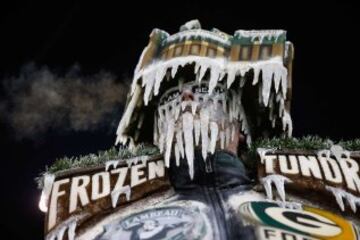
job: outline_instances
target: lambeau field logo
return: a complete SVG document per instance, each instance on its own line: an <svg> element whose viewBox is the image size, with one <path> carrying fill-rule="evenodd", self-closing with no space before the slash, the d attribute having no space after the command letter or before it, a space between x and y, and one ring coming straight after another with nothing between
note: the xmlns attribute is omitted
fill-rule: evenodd
<svg viewBox="0 0 360 240"><path fill-rule="evenodd" d="M103 234L96 239L105 240L120 239L129 240L151 240L170 239L174 240L193 239L203 239L208 230L202 215L195 209L191 210L176 206L174 207L164 207L151 209L131 215L121 220L118 220L106 226Z"/></svg>

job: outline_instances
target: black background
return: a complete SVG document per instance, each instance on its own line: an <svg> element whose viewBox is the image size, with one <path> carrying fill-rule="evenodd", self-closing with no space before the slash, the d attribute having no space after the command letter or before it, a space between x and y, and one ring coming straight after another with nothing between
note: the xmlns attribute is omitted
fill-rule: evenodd
<svg viewBox="0 0 360 240"><path fill-rule="evenodd" d="M103 1L71 1L49 1L45 2L25 1L8 4L0 3L0 79L17 74L21 66L31 61L57 69L66 69L76 63L80 64L84 73L91 74L103 69L108 70L120 76L131 75L142 50L146 46L151 30L156 27L171 33L177 32L180 26L190 19L197 18L201 21L202 27L208 29L215 27L232 35L236 29L264 29L279 28L288 30L287 38L295 44L292 115L295 136L315 134L336 140L360 137L359 116L359 45L359 7L349 3L325 1L321 4L298 2L300 3L273 1L264 4L259 1L239 1L235 3L223 1L173 1L163 2L149 1L143 2L139 1L117 1L117 4ZM41 239L43 235L43 215L37 208L40 193L36 188L33 178L57 157L87 153L110 147L114 141L114 129L100 129L90 132L49 132L34 140L15 140L8 125L1 123L0 159L1 205L0 227L2 239Z"/></svg>

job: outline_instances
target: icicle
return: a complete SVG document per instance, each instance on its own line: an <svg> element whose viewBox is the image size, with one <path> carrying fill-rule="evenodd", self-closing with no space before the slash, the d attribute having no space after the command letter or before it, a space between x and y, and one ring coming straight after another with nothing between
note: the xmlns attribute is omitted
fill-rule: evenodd
<svg viewBox="0 0 360 240"><path fill-rule="evenodd" d="M317 157L319 158L326 157L324 158L329 159L331 154L330 150L326 150L328 149L324 150L319 150L317 153Z"/></svg>
<svg viewBox="0 0 360 240"><path fill-rule="evenodd" d="M280 196L281 200L285 201L285 183L288 182L292 182L291 180L286 177L279 178L279 177L274 179L275 186Z"/></svg>
<svg viewBox="0 0 360 240"><path fill-rule="evenodd" d="M68 227L64 226L60 228L56 236L56 239L58 240L62 240L65 232L67 229L67 228Z"/></svg>
<svg viewBox="0 0 360 240"><path fill-rule="evenodd" d="M338 204L341 210L344 211L345 209L344 203L343 202L344 192L339 189L328 186L326 186L326 189L332 192L335 197Z"/></svg>
<svg viewBox="0 0 360 240"><path fill-rule="evenodd" d="M269 120L272 121L273 121L274 117L275 119L274 114L274 108L273 107L269 107Z"/></svg>
<svg viewBox="0 0 360 240"><path fill-rule="evenodd" d="M139 78L143 78L143 86L148 87L155 85L155 91L165 75L167 75L167 69L171 69L172 78L174 78L178 70L179 66L186 66L184 65L195 63L194 73L199 75L199 81L201 81L205 75L206 71L209 69L214 72L213 79L219 80L226 74L228 74L227 85L229 87L238 73L243 77L252 68L254 72L253 86L258 82L258 77L261 70L275 75L276 89L279 84L279 79L281 79L281 84L283 88L283 93L286 94L287 82L287 70L283 65L282 57L277 57L267 60L252 62L238 62L240 63L228 62L224 58L210 59L206 57L192 56L185 57L180 57L174 58L168 61L160 61L147 67L138 72L134 78L132 88L135 89L135 84Z"/></svg>
<svg viewBox="0 0 360 240"><path fill-rule="evenodd" d="M166 71L166 75L165 76L167 81L170 81L171 77L171 72L170 71Z"/></svg>
<svg viewBox="0 0 360 240"><path fill-rule="evenodd" d="M200 68L200 64L197 60L195 63L194 72L194 74L198 75L199 73Z"/></svg>
<svg viewBox="0 0 360 240"><path fill-rule="evenodd" d="M221 70L218 68L213 68L212 70L211 68L211 73L209 74L211 74L209 83L209 87L208 94L211 95L216 86L218 81L220 77Z"/></svg>
<svg viewBox="0 0 360 240"><path fill-rule="evenodd" d="M233 94L233 98L231 102L232 113L232 117L233 119L237 119L238 117L238 111L236 98L236 94ZM229 121L232 122L232 120Z"/></svg>
<svg viewBox="0 0 360 240"><path fill-rule="evenodd" d="M164 149L165 138L165 134L164 132L160 130L159 145L159 147L158 145L160 153L163 153Z"/></svg>
<svg viewBox="0 0 360 240"><path fill-rule="evenodd" d="M174 100L172 101L167 105L169 105L168 107L170 108L169 113L170 111L170 116L168 117L170 117L175 121L176 106L176 102Z"/></svg>
<svg viewBox="0 0 360 240"><path fill-rule="evenodd" d="M157 72L156 70L155 78L154 91L154 95L156 96L158 95L161 83L163 80L167 72L167 68L160 68Z"/></svg>
<svg viewBox="0 0 360 240"><path fill-rule="evenodd" d="M229 68L227 74L228 74L227 77L227 89L229 89L234 81L236 77L237 71L237 69L235 68Z"/></svg>
<svg viewBox="0 0 360 240"><path fill-rule="evenodd" d="M163 113L163 109L165 108L161 107L159 108L158 109L159 121L158 125L159 129L159 131L161 127L160 127L162 123L163 123L165 119L163 118L165 118Z"/></svg>
<svg viewBox="0 0 360 240"><path fill-rule="evenodd" d="M174 79L177 72L179 66L177 65L173 65L171 69L171 77Z"/></svg>
<svg viewBox="0 0 360 240"><path fill-rule="evenodd" d="M285 109L285 103L283 97L280 101L279 106L279 117L283 117Z"/></svg>
<svg viewBox="0 0 360 240"><path fill-rule="evenodd" d="M210 141L209 150L211 154L214 154L216 146L216 144L218 136L218 126L216 122L210 122Z"/></svg>
<svg viewBox="0 0 360 240"><path fill-rule="evenodd" d="M119 189L114 189L111 193L112 207L115 208L117 204L119 198L121 194L125 194L126 196L126 200L129 201L130 201L131 194L131 190L130 186L126 185L128 186L124 186Z"/></svg>
<svg viewBox="0 0 360 240"><path fill-rule="evenodd" d="M154 74L148 74L150 75L145 75L143 78L143 85L145 84L144 101L145 106L147 106L151 95L155 79Z"/></svg>
<svg viewBox="0 0 360 240"><path fill-rule="evenodd" d="M347 200L353 212L356 213L357 209L356 204L357 206L358 200L354 197L352 196L354 195L347 195L346 198L347 196Z"/></svg>
<svg viewBox="0 0 360 240"><path fill-rule="evenodd" d="M282 76L279 74L278 73L276 70L274 73L273 81L274 81L275 92L278 93L280 85L280 83Z"/></svg>
<svg viewBox="0 0 360 240"><path fill-rule="evenodd" d="M140 159L140 157L134 157L133 159L134 165L137 165Z"/></svg>
<svg viewBox="0 0 360 240"><path fill-rule="evenodd" d="M287 133L287 135L289 138L292 134L292 120L290 115L288 111L284 111L284 114L282 118L283 130L284 132L286 129Z"/></svg>
<svg viewBox="0 0 360 240"><path fill-rule="evenodd" d="M183 112L185 110L187 106L192 106L192 101L188 100L186 101L182 101L181 104L181 108Z"/></svg>
<svg viewBox="0 0 360 240"><path fill-rule="evenodd" d="M229 122L232 122L234 117L232 106L231 101L229 104L229 114L228 112L229 116Z"/></svg>
<svg viewBox="0 0 360 240"><path fill-rule="evenodd" d="M55 175L53 174L48 174L48 173L44 175L43 184L43 188L40 199L39 205L39 209L43 212L47 212L48 210L48 202L52 188L55 179Z"/></svg>
<svg viewBox="0 0 360 240"><path fill-rule="evenodd" d="M287 33L283 30L259 30L261 31L255 30L238 30L234 33L240 38L251 38L251 41L254 42L255 40L259 41L259 42L261 45L264 39L268 39L270 42L273 38L277 43L279 37L285 33Z"/></svg>
<svg viewBox="0 0 360 240"><path fill-rule="evenodd" d="M357 205L359 205L360 203L360 198L355 196L352 194L342 189L329 186L325 186L328 191L331 191L335 198L337 203L342 211L345 211L345 207L344 205L343 198L345 198L351 209L355 214L357 210Z"/></svg>
<svg viewBox="0 0 360 240"><path fill-rule="evenodd" d="M283 68L282 71L281 81L282 91L284 98L286 98L287 90L287 69L285 68Z"/></svg>
<svg viewBox="0 0 360 240"><path fill-rule="evenodd" d="M153 141L154 145L158 145L159 141L158 126L158 120L156 115L155 113L154 119L153 134Z"/></svg>
<svg viewBox="0 0 360 240"><path fill-rule="evenodd" d="M227 111L226 97L224 96L222 100L222 104L223 112L226 113Z"/></svg>
<svg viewBox="0 0 360 240"><path fill-rule="evenodd" d="M75 239L77 223L78 221L87 215L88 214L81 214L79 215L74 215L68 218L68 219L61 223L57 226L50 232L47 234L46 239L49 240L63 240L66 230L67 232L67 239L72 240L74 240Z"/></svg>
<svg viewBox="0 0 360 240"><path fill-rule="evenodd" d="M211 99L209 103L210 111L211 115L210 113L210 118L216 115L217 115L217 106L218 108L217 100L215 96L211 95L210 99Z"/></svg>
<svg viewBox="0 0 360 240"><path fill-rule="evenodd" d="M193 179L194 175L194 147L193 128L193 116L190 112L185 112L183 115L183 130L185 142L185 153L189 169L189 174L191 179Z"/></svg>
<svg viewBox="0 0 360 240"><path fill-rule="evenodd" d="M224 131L220 131L220 135L219 133L220 137L220 145L221 149L224 149L225 147L225 132Z"/></svg>
<svg viewBox="0 0 360 240"><path fill-rule="evenodd" d="M239 109L241 102L241 100L238 100L238 96L232 101L233 107L233 118L237 120L239 120Z"/></svg>
<svg viewBox="0 0 360 240"><path fill-rule="evenodd" d="M165 159L165 166L168 167L170 166L170 158L172 147L173 140L175 128L174 124L175 126L174 120L169 117L167 125L166 142Z"/></svg>
<svg viewBox="0 0 360 240"><path fill-rule="evenodd" d="M265 180L262 179L262 183L264 187L266 194L267 198L272 200L273 198L272 190L271 181Z"/></svg>
<svg viewBox="0 0 360 240"><path fill-rule="evenodd" d="M274 94L275 93L271 92L269 100L269 105L268 105L270 109L274 107Z"/></svg>
<svg viewBox="0 0 360 240"><path fill-rule="evenodd" d="M112 166L114 170L117 166L119 162L118 160L110 160L112 161L107 161L105 164L105 171L108 171L111 166Z"/></svg>
<svg viewBox="0 0 360 240"><path fill-rule="evenodd" d="M226 90L226 87L218 83L221 76L224 76L224 72L234 70L235 78L237 74L244 75L252 68L255 75L261 71L263 72L263 82L259 82L259 99L262 104L266 104L271 108L274 104L273 98L274 93L270 92L273 78L277 77L277 73L281 72L282 62L273 60L258 62L249 62L238 64L233 64L231 68L227 62L215 60L206 60L202 58L188 58L188 62L181 57L170 64L169 60L165 65L161 65L165 69L171 69L173 72L180 67L190 63L189 61L192 59L196 66L195 72L202 72L201 77L202 79L209 68L210 78L208 83L208 92L214 91L210 96L205 92L195 92L194 97L195 101L181 101L181 96L170 91L166 92L172 96L164 94L164 99L168 99L168 102L159 106L159 115L156 119L158 127L154 133L154 143L156 142L161 152L165 152L165 157L166 165L170 164L169 160L171 152L174 148L168 140L169 135L171 135L168 116L170 115L174 122L174 129L176 121L176 135L179 131L179 124L184 121L183 116L185 113L180 110L187 110L190 106L192 115L200 114L200 119L193 119L193 141L198 146L201 136L202 151L202 155L205 161L208 151L214 152L214 140L210 139L212 129L209 130L210 121L220 125L225 125L224 118L229 118L228 125L226 128L217 129L220 141L219 146L225 148L236 136L236 122L239 122L239 130L243 132L246 137L246 141L249 145L251 142L250 130L244 110L241 104L241 92L237 93L232 90ZM181 144L176 140L178 147L179 159L185 155L186 142ZM184 83L184 87L203 86L193 82L191 83ZM245 84L243 76L239 84ZM145 81L145 89L147 84L151 84L150 81ZM182 121L177 121L178 117L182 117ZM196 106L201 100L201 107ZM278 84L276 81L274 78L274 85ZM204 112L208 115L204 119ZM215 147L216 149L217 137L216 135ZM268 97L264 92L269 93ZM156 72L160 76L162 73ZM219 90L215 87L219 85ZM270 90L266 91L267 86ZM276 96L278 97L281 90ZM270 118L274 119L271 114ZM266 97L269 100L265 101Z"/></svg>
<svg viewBox="0 0 360 240"><path fill-rule="evenodd" d="M141 156L138 158L140 158L142 165L146 165L146 163L149 159L149 156Z"/></svg>
<svg viewBox="0 0 360 240"><path fill-rule="evenodd" d="M199 144L200 136L200 132L201 128L200 121L199 119L194 119L194 124L195 140L195 145L198 146Z"/></svg>
<svg viewBox="0 0 360 240"><path fill-rule="evenodd" d="M272 194L271 184L274 184L279 195L281 200L284 201L285 201L285 189L284 187L285 183L293 182L288 178L286 177L281 175L273 174L274 175L269 175L261 179L261 181L263 184L268 198L271 199L272 199L273 195Z"/></svg>
<svg viewBox="0 0 360 240"><path fill-rule="evenodd" d="M263 86L262 82L259 82L258 87L258 96L259 100L258 98L259 104L263 104L263 93L262 95L263 90L261 89L263 88L262 84Z"/></svg>
<svg viewBox="0 0 360 240"><path fill-rule="evenodd" d="M259 68L253 68L253 71L254 73L252 85L256 85L257 84L259 80L259 76L260 70Z"/></svg>
<svg viewBox="0 0 360 240"><path fill-rule="evenodd" d="M182 92L184 83L184 80L185 82L184 78L180 78L178 81L178 86L179 92Z"/></svg>
<svg viewBox="0 0 360 240"><path fill-rule="evenodd" d="M76 223L74 220L72 223L71 221L68 231L68 240L74 240L75 238Z"/></svg>
<svg viewBox="0 0 360 240"><path fill-rule="evenodd" d="M246 80L245 76L242 76L240 79L240 88L243 88L246 82Z"/></svg>
<svg viewBox="0 0 360 240"><path fill-rule="evenodd" d="M196 110L199 104L198 102L193 101L191 102L192 114L195 115L196 114Z"/></svg>
<svg viewBox="0 0 360 240"><path fill-rule="evenodd" d="M160 119L157 119L157 126L158 124L157 128L158 138L157 137L158 146L160 146L160 140L162 133L163 129L163 125L162 127L164 121Z"/></svg>
<svg viewBox="0 0 360 240"><path fill-rule="evenodd" d="M241 129L246 135L246 141L248 145L249 147L250 145L252 140L251 139L251 135L250 128L248 124L244 109L243 108L241 104L240 103L239 109L240 115L242 122Z"/></svg>
<svg viewBox="0 0 360 240"><path fill-rule="evenodd" d="M273 151L277 149L273 148L269 149L261 148L257 148L257 154L259 155L261 163L264 164L265 162L265 157L267 153Z"/></svg>
<svg viewBox="0 0 360 240"><path fill-rule="evenodd" d="M127 138L124 134L124 132L129 123L132 116L134 110L139 99L141 99L141 87L138 85L136 85L133 95L128 105L127 106L122 118L118 126L116 134L117 134L115 145L119 143L121 143L125 144L127 140Z"/></svg>
<svg viewBox="0 0 360 240"><path fill-rule="evenodd" d="M174 147L174 148L176 163L177 168L180 164L180 152L177 142Z"/></svg>
<svg viewBox="0 0 360 240"><path fill-rule="evenodd" d="M262 96L263 102L265 106L268 106L270 93L271 90L273 73L272 69L268 69L264 68L266 69L262 69Z"/></svg>
<svg viewBox="0 0 360 240"><path fill-rule="evenodd" d="M234 141L235 139L236 131L235 124L231 124L231 141Z"/></svg>
<svg viewBox="0 0 360 240"><path fill-rule="evenodd" d="M206 65L202 66L201 66L199 74L199 82L201 82L203 78L204 77L207 70L207 67L209 66L204 66Z"/></svg>
<svg viewBox="0 0 360 240"><path fill-rule="evenodd" d="M178 120L181 110L181 106L179 102L175 102L174 106L173 106L175 110L175 114L174 112L175 116L175 120Z"/></svg>
<svg viewBox="0 0 360 240"><path fill-rule="evenodd" d="M128 147L130 151L134 151L134 150L136 147L134 140L132 137L128 137L129 139L129 143Z"/></svg>
<svg viewBox="0 0 360 240"><path fill-rule="evenodd" d="M228 126L225 130L225 146L228 147L230 143L230 140L231 136L230 129Z"/></svg>
<svg viewBox="0 0 360 240"><path fill-rule="evenodd" d="M277 92L276 95L276 102L278 102L282 99L284 99L281 91L279 92Z"/></svg>
<svg viewBox="0 0 360 240"><path fill-rule="evenodd" d="M350 157L350 152L346 150L345 151L341 145L334 144L336 145L332 145L330 149L331 153L334 155L337 160L337 161L341 161L344 160L343 155L345 156L345 159L349 159Z"/></svg>
<svg viewBox="0 0 360 240"><path fill-rule="evenodd" d="M226 72L224 71L220 71L219 77L218 81L222 81L226 74Z"/></svg>
<svg viewBox="0 0 360 240"><path fill-rule="evenodd" d="M136 165L134 163L134 158L129 158L131 159L126 159L126 161L128 168L131 168L132 165Z"/></svg>
<svg viewBox="0 0 360 240"><path fill-rule="evenodd" d="M273 128L275 128L276 124L276 118L273 118L271 122L272 129Z"/></svg>
<svg viewBox="0 0 360 240"><path fill-rule="evenodd" d="M208 144L209 139L208 135L209 121L209 114L208 110L204 108L200 110L200 116L201 132L201 136L202 154L203 159L205 162L207 155Z"/></svg>
<svg viewBox="0 0 360 240"><path fill-rule="evenodd" d="M159 128L159 146L160 153L163 153L165 149L166 134L167 130L167 122L165 118L167 110L167 108L163 108L165 109L160 111L160 116L161 116L158 122ZM165 112L165 113L162 112L166 111Z"/></svg>
<svg viewBox="0 0 360 240"><path fill-rule="evenodd" d="M176 133L176 139L180 154L181 154L181 158L184 158L185 153L184 152L184 146L183 142L182 131L180 130L179 129Z"/></svg>
<svg viewBox="0 0 360 240"><path fill-rule="evenodd" d="M168 103L164 105L165 115L165 124L167 130L167 124L171 115L171 113L170 109L171 103Z"/></svg>

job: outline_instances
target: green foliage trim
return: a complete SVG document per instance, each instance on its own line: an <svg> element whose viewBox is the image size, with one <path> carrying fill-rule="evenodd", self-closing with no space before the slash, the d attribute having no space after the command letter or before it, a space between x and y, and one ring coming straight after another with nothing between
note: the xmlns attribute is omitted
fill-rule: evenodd
<svg viewBox="0 0 360 240"><path fill-rule="evenodd" d="M92 167L101 165L110 160L114 160L118 159L123 160L138 156L142 156L145 155L150 156L155 155L160 153L157 147L141 144L132 151L127 148L118 148L113 147L108 150L100 151L96 154L90 154L82 156L74 157L65 157L57 159L50 167L46 167L45 171L40 174L40 176L35 179L37 183L39 188L42 188L42 181L44 174L54 174L60 171L78 168Z"/></svg>

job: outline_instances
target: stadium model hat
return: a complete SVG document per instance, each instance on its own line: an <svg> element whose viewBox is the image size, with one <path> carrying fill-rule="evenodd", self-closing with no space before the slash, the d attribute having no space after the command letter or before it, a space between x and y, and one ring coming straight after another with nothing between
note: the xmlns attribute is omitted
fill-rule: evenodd
<svg viewBox="0 0 360 240"><path fill-rule="evenodd" d="M249 145L253 139L261 137L284 136L292 136L292 123L290 113L291 89L291 77L293 53L293 45L286 40L286 30L241 30L235 31L234 35L229 35L215 28L210 31L201 29L199 21L194 20L183 25L178 33L171 35L159 29L154 29L150 35L150 41L143 51L134 73L134 77L124 113L118 127L116 143L120 143L132 147L141 142L154 143L164 155L167 167L170 163L170 156L173 152L178 166L180 158L186 157L192 175L194 145L201 146L203 160L207 158L207 152L214 153L216 147L224 149L234 137L239 130Z"/></svg>

